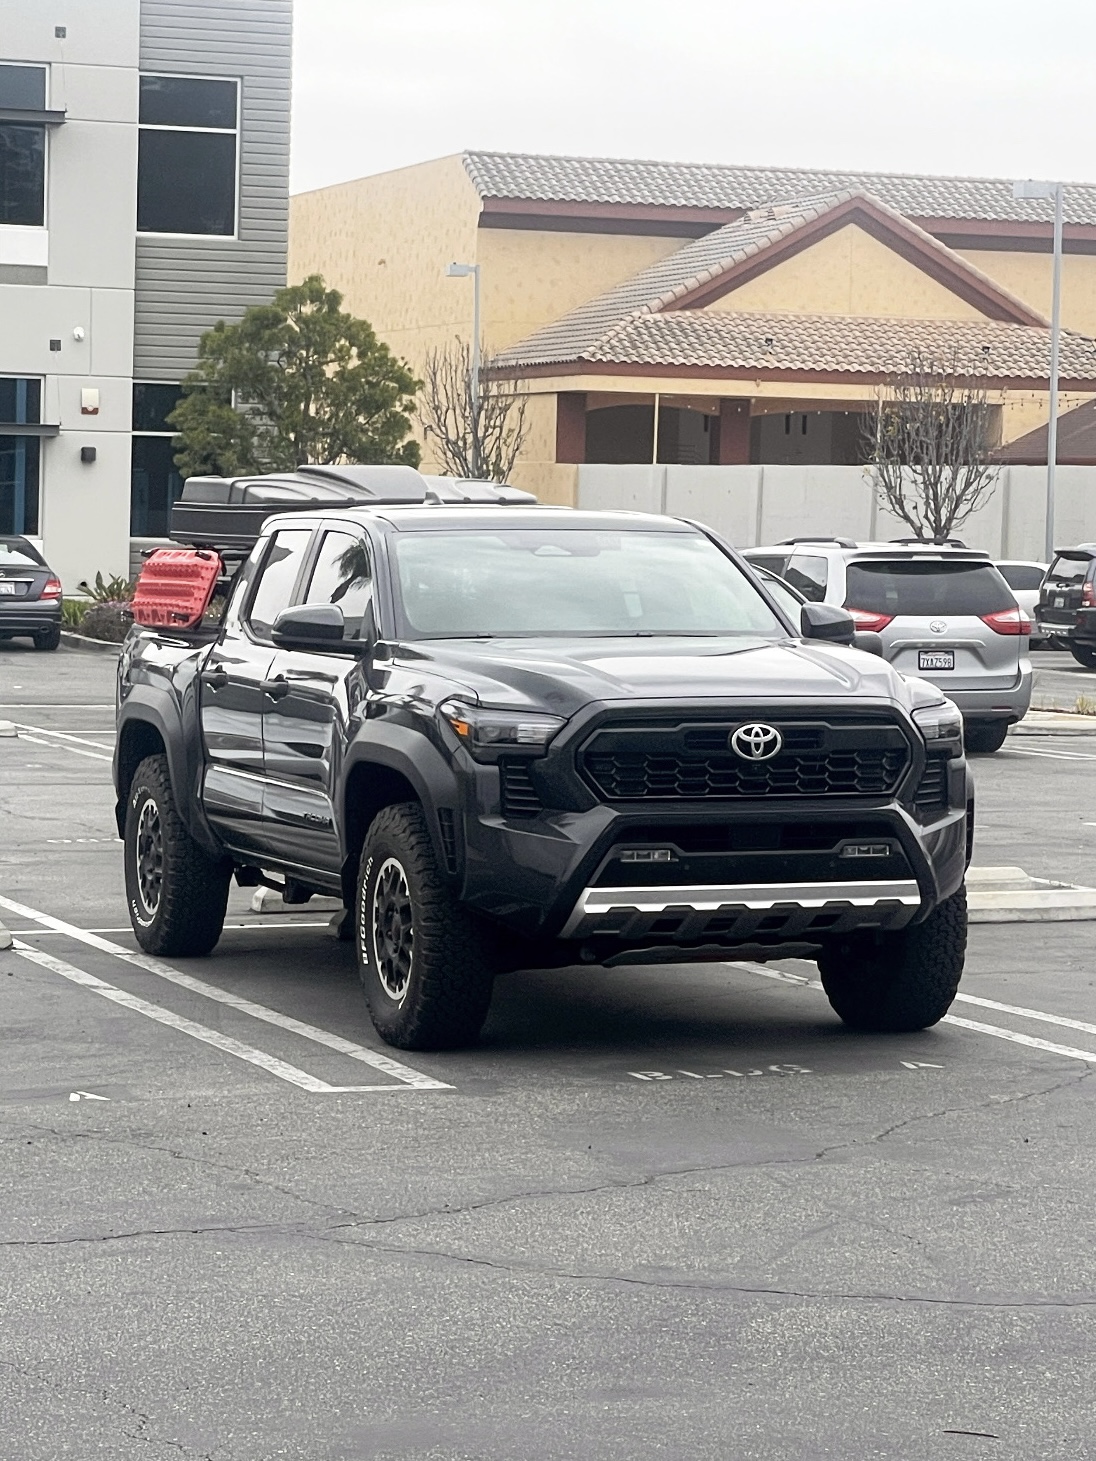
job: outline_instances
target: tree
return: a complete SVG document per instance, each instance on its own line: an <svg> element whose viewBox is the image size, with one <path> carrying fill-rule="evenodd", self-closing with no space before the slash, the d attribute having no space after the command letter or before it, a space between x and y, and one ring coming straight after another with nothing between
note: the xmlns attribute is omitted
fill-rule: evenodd
<svg viewBox="0 0 1096 1461"><path fill-rule="evenodd" d="M996 469L988 461L995 412L988 402L985 381L976 370L964 370L956 355L945 365L919 352L912 352L904 369L880 392L873 410L865 417L866 458L873 468L878 502L908 525L919 540L944 543L991 494L996 481Z"/></svg>
<svg viewBox="0 0 1096 1461"><path fill-rule="evenodd" d="M399 463L418 466L419 443L408 439L418 382L407 366L379 342L370 324L341 310L342 296L315 274L302 283L278 290L269 305L248 308L237 324L218 323L200 338L198 367L183 382L183 397L167 421L177 432L175 462L183 476L202 474L234 475L292 469L307 463Z"/></svg>
<svg viewBox="0 0 1096 1461"><path fill-rule="evenodd" d="M425 363L423 391L418 410L425 437L433 440L435 452L445 472L453 476L506 482L527 436L527 397L518 381L501 379L492 373L489 359L481 371L478 396L473 389L473 372L470 346L458 340L444 348L430 350Z"/></svg>

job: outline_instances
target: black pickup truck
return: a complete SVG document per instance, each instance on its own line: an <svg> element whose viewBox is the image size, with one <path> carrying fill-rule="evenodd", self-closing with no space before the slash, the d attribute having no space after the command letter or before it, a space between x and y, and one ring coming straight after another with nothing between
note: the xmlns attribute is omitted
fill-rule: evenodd
<svg viewBox="0 0 1096 1461"><path fill-rule="evenodd" d="M509 489L438 492L408 468L349 468L248 480L192 479L175 511L173 537L238 560L219 619L186 629L134 627L120 656L115 780L129 910L140 946L166 956L208 955L220 937L230 884L279 886L291 903L318 893L342 897L372 1019L384 1040L409 1050L473 1042L486 1016L495 973L518 968L800 956L815 959L832 1006L849 1025L868 1030L922 1029L948 1011L963 968L973 796L958 711L932 685L896 674L882 658L855 647L852 620L837 607L805 603L795 624L737 553L701 526L658 516L542 507Z"/></svg>

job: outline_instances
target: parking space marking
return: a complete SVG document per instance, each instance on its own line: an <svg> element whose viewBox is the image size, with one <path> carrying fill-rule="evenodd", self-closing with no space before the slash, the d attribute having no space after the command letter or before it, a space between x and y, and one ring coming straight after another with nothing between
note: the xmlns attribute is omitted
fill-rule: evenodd
<svg viewBox="0 0 1096 1461"><path fill-rule="evenodd" d="M312 1094L329 1094L351 1092L410 1091L410 1085L396 1085L351 1087L333 1086L274 1056L142 999L107 983L67 962L17 941L15 948L18 955L116 1004L189 1036L257 1067L276 1077Z"/></svg>
<svg viewBox="0 0 1096 1461"><path fill-rule="evenodd" d="M91 751L24 733L20 733L19 739L24 742L54 749L60 749L72 754L108 763L112 762L112 757L106 754Z"/></svg>
<svg viewBox="0 0 1096 1461"><path fill-rule="evenodd" d="M370 1066L399 1081L407 1088L421 1090L449 1090L453 1087L391 1058L333 1033L260 1005L188 975L148 955L134 953L100 936L1 896L0 906L7 911L61 933L199 995L231 1007L254 1018L279 1027Z"/></svg>
<svg viewBox="0 0 1096 1461"><path fill-rule="evenodd" d="M1091 1063L1096 1063L1096 1053L1058 1044L993 1025L949 1014L940 1021L978 1033L1012 1041L1019 1044ZM1058 1025L1086 1033L1096 1034L1096 1025L1045 1012L1013 1006L976 996L957 993L956 1001L977 1005L1020 1017ZM824 989L820 980L745 961L729 962L729 967L742 969L771 979L817 990Z"/></svg>
<svg viewBox="0 0 1096 1461"><path fill-rule="evenodd" d="M1014 748L1010 747L1007 754L1026 756L1049 759L1062 759L1070 761L1096 760L1096 754L1055 750L1039 750Z"/></svg>
<svg viewBox="0 0 1096 1461"><path fill-rule="evenodd" d="M65 742L72 742L79 745L90 747L103 751L112 752L114 746L110 743L102 743L71 734L48 728L14 722L18 730L53 737Z"/></svg>

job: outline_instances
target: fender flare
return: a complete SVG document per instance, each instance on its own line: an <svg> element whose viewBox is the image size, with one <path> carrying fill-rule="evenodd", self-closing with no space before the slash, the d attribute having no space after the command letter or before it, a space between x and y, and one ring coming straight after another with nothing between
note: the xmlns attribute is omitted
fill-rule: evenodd
<svg viewBox="0 0 1096 1461"><path fill-rule="evenodd" d="M458 809L462 802L458 781L451 767L441 753L422 733L404 725L372 722L368 727L368 733L352 742L342 767L337 788L337 814L342 834L344 856L350 856L346 835L349 820L347 814L347 788L355 767L371 764L399 773L410 783L423 807L439 867L445 868L448 858L437 814L439 805Z"/></svg>
<svg viewBox="0 0 1096 1461"><path fill-rule="evenodd" d="M150 726L156 731L164 747L172 789L179 814L188 832L212 856L223 857L223 850L202 812L199 796L202 763L201 744L196 731L188 737L179 703L172 696L145 685L136 685L131 688L118 711L113 769L116 797L115 815L120 837L124 833L129 784L122 785L121 755L128 727L138 724Z"/></svg>

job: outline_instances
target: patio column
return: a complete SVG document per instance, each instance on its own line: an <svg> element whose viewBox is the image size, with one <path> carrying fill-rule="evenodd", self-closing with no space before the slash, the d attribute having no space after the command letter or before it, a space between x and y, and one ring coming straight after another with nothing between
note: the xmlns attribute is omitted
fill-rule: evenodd
<svg viewBox="0 0 1096 1461"><path fill-rule="evenodd" d="M556 398L557 407L556 430L556 462L584 464L586 456L586 392L559 392Z"/></svg>
<svg viewBox="0 0 1096 1461"><path fill-rule="evenodd" d="M725 465L749 464L750 456L750 415L751 401L747 398L720 398L718 464Z"/></svg>

